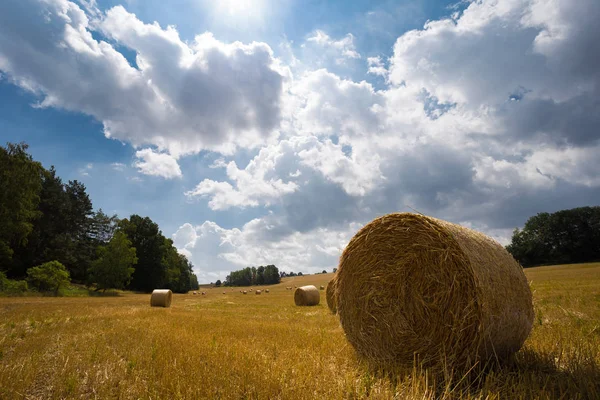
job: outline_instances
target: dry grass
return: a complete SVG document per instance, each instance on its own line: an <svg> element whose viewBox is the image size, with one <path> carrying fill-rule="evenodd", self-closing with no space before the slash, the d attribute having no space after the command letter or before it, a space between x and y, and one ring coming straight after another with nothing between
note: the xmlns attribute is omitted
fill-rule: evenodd
<svg viewBox="0 0 600 400"><path fill-rule="evenodd" d="M526 274L533 283L536 318L532 333L515 359L505 366L448 380L432 376L416 368L408 371L373 371L358 361L337 320L324 303L308 308L294 306L293 294L285 286L324 285L333 277L330 273L286 279L282 284L270 287L270 296L243 296L237 289L224 295L220 291L208 290L206 296L174 295L171 308L150 308L148 295L125 294L119 297L95 298L0 298L0 399L26 398L35 399L71 398L172 399L364 399L483 398L490 399L557 399L600 399L600 263L566 267L546 267L527 270Z"/></svg>

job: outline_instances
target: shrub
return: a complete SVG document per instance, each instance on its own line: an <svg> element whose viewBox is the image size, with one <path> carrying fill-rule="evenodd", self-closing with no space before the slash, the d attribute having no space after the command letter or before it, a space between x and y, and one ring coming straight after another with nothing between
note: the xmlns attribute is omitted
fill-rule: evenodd
<svg viewBox="0 0 600 400"><path fill-rule="evenodd" d="M32 286L36 287L39 291L52 291L57 296L60 287L70 283L70 275L64 265L57 261L51 261L38 266L30 268L27 272L28 276L28 280Z"/></svg>
<svg viewBox="0 0 600 400"><path fill-rule="evenodd" d="M22 280L21 281L13 280L8 279L4 273L0 271L0 292L11 295L17 295L22 293L27 292L28 288L27 282Z"/></svg>

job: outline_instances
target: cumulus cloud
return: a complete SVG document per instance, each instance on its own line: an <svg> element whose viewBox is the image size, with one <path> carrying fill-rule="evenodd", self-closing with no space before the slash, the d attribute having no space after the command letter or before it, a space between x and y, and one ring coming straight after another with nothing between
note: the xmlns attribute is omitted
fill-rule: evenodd
<svg viewBox="0 0 600 400"><path fill-rule="evenodd" d="M368 67L368 71L366 71L370 74L377 75L384 77L387 77L388 72L381 57L377 56L375 57L371 57L367 58Z"/></svg>
<svg viewBox="0 0 600 400"><path fill-rule="evenodd" d="M275 260L280 271L300 271L311 273L321 272L324 268L330 271L337 266L339 256L354 230L358 229L358 224L348 225L339 230L320 228L304 233L295 232L281 240L273 241L266 240L264 233L270 229L268 218L252 219L240 229L226 229L211 221L207 221L197 227L187 223L182 225L172 237L180 253L189 255L201 282L225 278L230 271L246 267L271 264Z"/></svg>
<svg viewBox="0 0 600 400"><path fill-rule="evenodd" d="M135 157L139 159L133 165L138 169L140 173L147 175L162 177L167 179L178 178L182 178L182 173L176 159L169 154L156 152L151 149L143 149L135 153Z"/></svg>
<svg viewBox="0 0 600 400"><path fill-rule="evenodd" d="M597 42L591 39L597 29L593 22L600 12L595 2L572 3L560 0L549 3L532 0L476 1L450 19L428 22L423 29L407 32L396 41L389 69L389 87L377 91L368 83L345 80L323 69L305 73L296 79L285 98L283 140L263 149L270 154L281 154L281 161L269 165L268 179L286 179L298 185L293 192L281 194L279 203L270 198L274 213L255 224L265 242L314 233L319 229L338 229L351 223L363 223L385 212L416 210L482 230L506 244L513 228L535 213L590 204L600 191L597 157L600 127L597 90L600 85L597 70L589 67L597 64ZM380 58L367 59L373 73L387 74ZM336 253L320 243L315 249L322 254ZM314 41L327 42L327 37L315 35Z"/></svg>
<svg viewBox="0 0 600 400"><path fill-rule="evenodd" d="M263 43L221 43L209 33L196 36L192 42L183 42L174 27L161 27L158 23L146 24L119 5L94 19L76 4L65 0L7 0L0 5L0 68L13 83L39 96L38 107L55 107L89 114L103 123L105 136L131 143L135 146L153 145L176 156L208 149L232 153L237 146L253 147L259 145L278 127L283 76L278 72L270 47ZM137 53L134 67L109 41L98 40L91 34L94 30Z"/></svg>
<svg viewBox="0 0 600 400"><path fill-rule="evenodd" d="M316 30L312 35L307 38L307 43L311 43L324 48L333 50L344 58L356 59L361 58L360 54L356 50L354 42L354 36L350 33L349 33L341 39L335 40L322 30Z"/></svg>

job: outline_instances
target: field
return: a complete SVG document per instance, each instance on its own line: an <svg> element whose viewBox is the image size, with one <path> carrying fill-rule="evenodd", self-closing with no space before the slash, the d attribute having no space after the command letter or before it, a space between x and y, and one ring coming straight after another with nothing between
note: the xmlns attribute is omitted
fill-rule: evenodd
<svg viewBox="0 0 600 400"><path fill-rule="evenodd" d="M292 293L284 287L307 284L324 285L332 278L331 274L287 278L279 285L269 287L271 293L242 295L237 288L206 289L207 296L175 295L171 309L149 308L149 295L126 294L116 297L58 298L44 297L0 298L0 399L94 398L211 399L388 399L457 398L600 399L600 263L569 266L542 267L525 270L533 288L536 316L533 331L522 350L509 363L460 377L434 376L418 369L375 371L358 361L335 316L329 313L322 290L321 305L314 307L295 307Z"/></svg>

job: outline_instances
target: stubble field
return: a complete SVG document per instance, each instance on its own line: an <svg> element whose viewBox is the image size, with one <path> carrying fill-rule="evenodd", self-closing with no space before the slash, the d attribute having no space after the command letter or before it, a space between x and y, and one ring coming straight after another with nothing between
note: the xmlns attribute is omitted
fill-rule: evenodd
<svg viewBox="0 0 600 400"><path fill-rule="evenodd" d="M281 284L269 287L270 293L242 295L237 288L204 289L208 295L174 295L171 308L150 308L148 295L126 293L113 297L60 298L44 297L0 298L0 399L114 398L127 399L392 399L455 398L600 399L600 263L569 266L542 267L525 270L534 291L535 318L533 331L522 350L506 364L451 377L430 374L417 368L409 370L375 370L359 361L346 339L337 319L327 308L322 290L320 306L295 307L292 293L285 286L326 285L333 274L322 274L284 279Z"/></svg>

